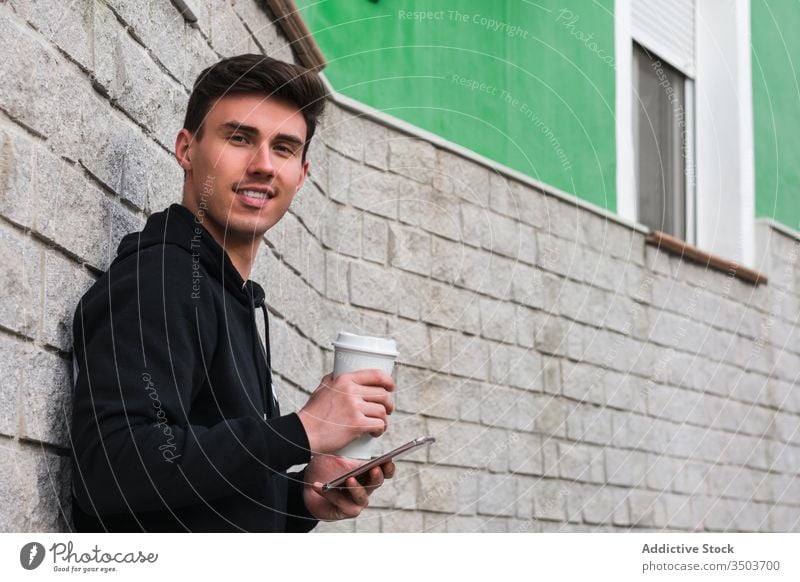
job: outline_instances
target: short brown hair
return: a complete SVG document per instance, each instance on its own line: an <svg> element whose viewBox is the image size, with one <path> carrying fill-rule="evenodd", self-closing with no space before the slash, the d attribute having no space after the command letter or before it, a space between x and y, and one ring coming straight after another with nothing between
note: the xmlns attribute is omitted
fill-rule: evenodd
<svg viewBox="0 0 800 582"><path fill-rule="evenodd" d="M317 122L324 109L327 92L321 79L316 73L303 67L257 54L243 54L223 59L202 71L196 80L188 102L184 124L184 128L193 133L199 141L202 134L203 122L215 100L226 95L248 93L260 93L283 100L297 107L304 117L307 128L307 134L303 152L303 160L315 131Z"/></svg>

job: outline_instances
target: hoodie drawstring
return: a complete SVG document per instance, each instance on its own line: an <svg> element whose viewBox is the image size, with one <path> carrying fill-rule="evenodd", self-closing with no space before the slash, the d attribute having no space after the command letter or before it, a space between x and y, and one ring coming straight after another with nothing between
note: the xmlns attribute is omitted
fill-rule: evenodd
<svg viewBox="0 0 800 582"><path fill-rule="evenodd" d="M280 415L280 409L275 394L272 379L271 354L269 332L269 319L264 296L262 291L256 295L256 288L250 285L251 311L253 318L255 318L255 307L257 306L261 308L263 314L264 324L264 344L259 340L257 330L253 330L254 335L264 358L267 370L267 376L262 389L262 397L267 418L273 418ZM253 325L255 329L255 319L253 319Z"/></svg>

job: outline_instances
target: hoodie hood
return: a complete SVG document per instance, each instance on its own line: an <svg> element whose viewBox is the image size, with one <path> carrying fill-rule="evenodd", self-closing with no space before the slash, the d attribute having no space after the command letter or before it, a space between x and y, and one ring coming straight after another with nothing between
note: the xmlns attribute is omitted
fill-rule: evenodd
<svg viewBox="0 0 800 582"><path fill-rule="evenodd" d="M245 281L232 262L224 249L202 225L202 220L197 218L190 210L180 204L174 203L164 210L153 214L149 217L142 231L131 233L121 239L113 264L120 262L151 246L166 245L175 245L185 250L198 260L204 266L207 273L218 280L235 298L245 304L250 304L250 292L257 307L263 303L265 295L262 287L251 280Z"/></svg>

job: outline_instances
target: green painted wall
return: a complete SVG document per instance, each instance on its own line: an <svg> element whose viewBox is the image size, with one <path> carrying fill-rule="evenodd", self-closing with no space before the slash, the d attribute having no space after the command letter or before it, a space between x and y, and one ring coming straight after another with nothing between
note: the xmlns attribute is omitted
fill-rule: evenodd
<svg viewBox="0 0 800 582"><path fill-rule="evenodd" d="M756 198L756 216L772 218L792 228L800 230L800 35L800 2L784 0L773 1L753 0L751 6L753 58L752 64Z"/></svg>
<svg viewBox="0 0 800 582"><path fill-rule="evenodd" d="M325 74L339 92L446 138L533 177L612 211L616 209L615 184L615 92L613 0L539 0L530 3L519 0L413 0L299 0L295 1L329 62Z"/></svg>

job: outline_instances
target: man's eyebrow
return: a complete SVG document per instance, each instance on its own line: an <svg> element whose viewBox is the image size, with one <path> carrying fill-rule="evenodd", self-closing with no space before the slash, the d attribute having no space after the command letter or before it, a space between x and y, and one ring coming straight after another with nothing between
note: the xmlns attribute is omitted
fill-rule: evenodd
<svg viewBox="0 0 800 582"><path fill-rule="evenodd" d="M284 133L280 133L275 136L275 141L280 141L287 142L293 144L297 146L303 145L305 142L298 135Z"/></svg>
<svg viewBox="0 0 800 582"><path fill-rule="evenodd" d="M259 129L253 126L249 126L237 121L230 121L220 124L219 129L227 129L256 135L260 134Z"/></svg>

